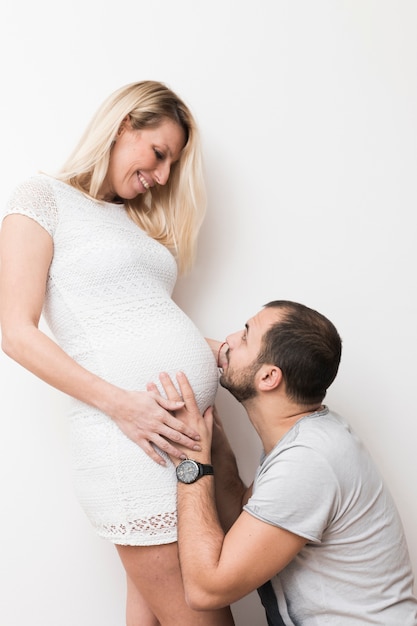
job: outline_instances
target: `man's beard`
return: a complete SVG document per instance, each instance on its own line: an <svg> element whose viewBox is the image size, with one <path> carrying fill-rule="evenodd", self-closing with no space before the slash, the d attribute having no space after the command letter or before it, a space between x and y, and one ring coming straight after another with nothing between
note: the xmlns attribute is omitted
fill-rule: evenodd
<svg viewBox="0 0 417 626"><path fill-rule="evenodd" d="M227 390L241 403L251 399L256 396L256 391L254 383L255 375L261 365L256 361L237 374L233 374L233 370L229 375L229 366L221 376L219 381L221 386Z"/></svg>

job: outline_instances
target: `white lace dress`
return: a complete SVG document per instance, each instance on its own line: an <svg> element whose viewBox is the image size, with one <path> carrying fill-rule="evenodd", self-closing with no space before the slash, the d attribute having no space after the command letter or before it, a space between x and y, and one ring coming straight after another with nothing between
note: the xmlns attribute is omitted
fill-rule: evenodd
<svg viewBox="0 0 417 626"><path fill-rule="evenodd" d="M205 340L192 322L170 298L177 275L176 263L170 252L140 229L127 215L122 205L92 201L73 187L44 175L37 175L22 183L14 192L6 208L6 214L19 213L36 220L53 238L54 252L48 278L44 310L44 316L59 345L81 365L108 381L125 389L144 390L148 381L158 382L158 372L166 371L173 375L180 369L186 373L194 389L201 411L213 403L218 381L218 372L214 358ZM176 482L174 466L169 461L165 469L152 461L140 448L124 435L109 417L88 405L71 399L70 410L75 488L81 504L99 535L121 545L149 545L174 542L176 538Z"/></svg>

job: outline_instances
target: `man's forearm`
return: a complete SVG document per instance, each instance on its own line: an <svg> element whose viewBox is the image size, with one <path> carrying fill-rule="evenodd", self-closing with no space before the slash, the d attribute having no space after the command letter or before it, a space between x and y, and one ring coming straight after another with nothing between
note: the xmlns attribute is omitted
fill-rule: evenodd
<svg viewBox="0 0 417 626"><path fill-rule="evenodd" d="M215 582L215 576L223 545L225 534L220 524L216 508L214 489L214 481L212 476L206 476L191 484L178 484L178 536L179 554L184 585L188 602L193 606L200 608L217 606L217 599L215 584L211 587L211 582Z"/></svg>

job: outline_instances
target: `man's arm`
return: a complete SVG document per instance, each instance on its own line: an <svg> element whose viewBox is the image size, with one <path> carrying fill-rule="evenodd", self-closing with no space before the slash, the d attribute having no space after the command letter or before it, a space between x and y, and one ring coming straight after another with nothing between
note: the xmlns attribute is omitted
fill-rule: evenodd
<svg viewBox="0 0 417 626"><path fill-rule="evenodd" d="M194 460L204 463L214 464L215 469L214 477L215 489L215 499L219 518L223 529L227 531L236 520L251 495L252 485L248 489L240 477L235 456L228 440L219 416L215 407L213 407L213 419L208 430L204 420L198 411L196 423L201 440L201 445L209 455L201 455L194 452L191 455ZM160 378L168 399L172 401L183 400L169 377L163 372ZM155 393L159 393L156 385L149 383L147 389ZM191 452L177 445L188 457ZM177 466L180 460L172 458L172 460ZM176 414L188 425L187 420ZM204 458L210 459L210 452L212 459L208 461ZM190 393L193 394L190 386Z"/></svg>
<svg viewBox="0 0 417 626"><path fill-rule="evenodd" d="M178 540L180 560L187 602L195 610L206 610L223 607L238 600L264 583L288 564L306 543L305 539L287 531L264 522L243 511L225 535L216 511L214 476L205 476L191 484L178 483ZM192 390L184 373L177 376L185 407L177 412L177 416L200 433L202 450L192 454L195 460L206 464L212 461L210 444L213 425L213 410L208 408L203 418L198 410ZM160 378L169 398L175 389L167 375ZM220 468L215 467L215 473L221 472ZM171 460L178 465L178 459Z"/></svg>
<svg viewBox="0 0 417 626"><path fill-rule="evenodd" d="M212 457L212 463L215 468L214 478L215 486L215 499L218 513L223 529L227 532L232 525L236 520L242 511L243 506L248 500L252 491L252 485L248 489L240 477L235 456L228 440L219 416L215 407L213 409L213 423L211 453Z"/></svg>
<svg viewBox="0 0 417 626"><path fill-rule="evenodd" d="M224 533L217 518L212 477L205 476L192 485L178 484L178 540L180 561L187 602L194 610L206 610L219 608L237 601L269 580L289 563L306 543L305 539L287 531L261 521L243 511L226 535Z"/></svg>

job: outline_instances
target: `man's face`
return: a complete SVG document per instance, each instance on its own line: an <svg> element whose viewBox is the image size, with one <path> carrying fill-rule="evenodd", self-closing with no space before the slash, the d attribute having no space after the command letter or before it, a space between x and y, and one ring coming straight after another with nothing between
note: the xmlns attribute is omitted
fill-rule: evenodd
<svg viewBox="0 0 417 626"><path fill-rule="evenodd" d="M226 356L227 363L220 378L220 384L226 389L240 402L244 402L256 396L256 374L261 366L257 360L261 348L263 336L270 327L279 320L280 310L272 308L265 308L247 322L244 329L226 337L228 348Z"/></svg>

